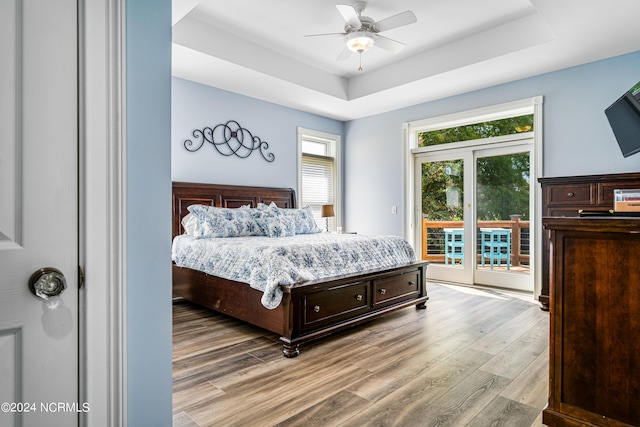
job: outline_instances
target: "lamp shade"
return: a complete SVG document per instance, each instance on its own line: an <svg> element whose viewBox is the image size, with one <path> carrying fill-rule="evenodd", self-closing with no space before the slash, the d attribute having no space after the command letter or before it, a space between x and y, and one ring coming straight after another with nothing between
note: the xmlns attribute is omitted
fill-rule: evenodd
<svg viewBox="0 0 640 427"><path fill-rule="evenodd" d="M335 216L334 210L334 206L332 204L322 205L321 217L331 217Z"/></svg>

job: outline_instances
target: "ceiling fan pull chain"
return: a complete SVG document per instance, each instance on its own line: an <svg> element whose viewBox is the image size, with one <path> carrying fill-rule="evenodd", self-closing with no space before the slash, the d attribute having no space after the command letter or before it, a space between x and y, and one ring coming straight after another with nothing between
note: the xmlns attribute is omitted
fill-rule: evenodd
<svg viewBox="0 0 640 427"><path fill-rule="evenodd" d="M362 65L362 52L359 52L360 61L360 65L359 66L358 71L362 71L363 70Z"/></svg>

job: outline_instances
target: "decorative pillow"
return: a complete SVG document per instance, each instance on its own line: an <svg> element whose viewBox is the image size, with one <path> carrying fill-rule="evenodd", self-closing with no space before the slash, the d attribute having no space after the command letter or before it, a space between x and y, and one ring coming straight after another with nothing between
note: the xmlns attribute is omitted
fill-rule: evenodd
<svg viewBox="0 0 640 427"><path fill-rule="evenodd" d="M201 227L194 236L199 238L216 237L228 237L251 236L264 235L261 228L256 221L251 213L251 209L247 207L235 208L223 208L201 205L192 205L188 207L190 213L197 217Z"/></svg>
<svg viewBox="0 0 640 427"><path fill-rule="evenodd" d="M257 208L252 210L255 219L266 236L270 237L285 237L295 235L295 220L292 218L283 214L281 210L272 202L269 206L260 203Z"/></svg>
<svg viewBox="0 0 640 427"><path fill-rule="evenodd" d="M295 234L311 234L320 233L323 231L317 225L312 213L311 207L307 205L302 208L296 209L280 209L285 215L294 219L295 223Z"/></svg>
<svg viewBox="0 0 640 427"><path fill-rule="evenodd" d="M188 213L182 220L181 222L185 232L185 234L192 236L196 236L200 234L201 226L197 216L193 215L192 213Z"/></svg>

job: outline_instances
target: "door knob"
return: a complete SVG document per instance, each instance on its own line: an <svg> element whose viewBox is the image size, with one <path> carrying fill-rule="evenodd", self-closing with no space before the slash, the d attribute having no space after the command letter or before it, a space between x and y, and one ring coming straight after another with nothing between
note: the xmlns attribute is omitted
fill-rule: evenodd
<svg viewBox="0 0 640 427"><path fill-rule="evenodd" d="M47 300L51 297L61 294L67 288L66 280L62 272L54 268L46 267L47 268L42 268L33 273L29 280L29 288L34 295L40 298Z"/></svg>

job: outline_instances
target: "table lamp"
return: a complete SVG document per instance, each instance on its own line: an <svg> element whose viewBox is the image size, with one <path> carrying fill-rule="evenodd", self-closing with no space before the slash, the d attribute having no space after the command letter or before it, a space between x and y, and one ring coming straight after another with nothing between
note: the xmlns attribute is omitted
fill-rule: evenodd
<svg viewBox="0 0 640 427"><path fill-rule="evenodd" d="M332 204L327 204L322 206L321 217L325 218L326 220L326 230L324 231L328 232L328 218L331 217L335 217L334 208Z"/></svg>

